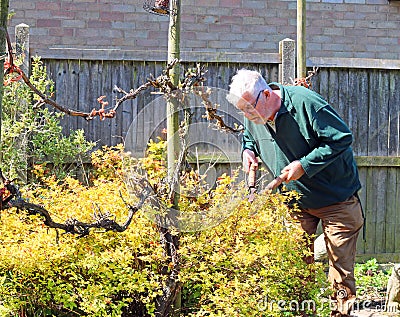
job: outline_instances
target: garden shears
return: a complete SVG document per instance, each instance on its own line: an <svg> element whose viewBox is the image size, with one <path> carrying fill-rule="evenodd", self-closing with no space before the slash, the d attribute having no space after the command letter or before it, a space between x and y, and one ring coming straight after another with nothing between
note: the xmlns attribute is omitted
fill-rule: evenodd
<svg viewBox="0 0 400 317"><path fill-rule="evenodd" d="M256 183L256 172L258 167L258 163L252 163L250 167L248 178L248 184L249 190L248 201L251 202L254 200L256 192L257 192ZM266 187L263 191L270 192L274 190L281 185L283 181L287 178L288 172L285 172L280 175L276 177L270 182L268 184Z"/></svg>

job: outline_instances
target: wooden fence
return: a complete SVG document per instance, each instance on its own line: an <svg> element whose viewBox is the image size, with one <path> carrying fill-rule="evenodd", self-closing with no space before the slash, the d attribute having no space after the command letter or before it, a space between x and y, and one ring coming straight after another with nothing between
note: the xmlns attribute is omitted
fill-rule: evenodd
<svg viewBox="0 0 400 317"><path fill-rule="evenodd" d="M360 193L366 216L366 238L364 242L361 236L358 243L358 257L362 259L376 257L382 261L400 261L400 125L399 121L400 103L400 70L322 68L313 79L313 89L326 98L348 124L354 135L354 150L358 164L363 187ZM116 96L112 88L116 85L126 90L137 87L145 82L149 74L158 75L165 64L160 62L51 60L44 60L49 75L55 82L56 93L55 100L61 104L87 111L97 106L94 101L101 95L106 95L110 103ZM135 145L135 149L143 150L149 138L161 133L165 116L163 99L147 92L135 100L124 104L114 120L86 122L80 118L66 117L63 121L64 130L83 128L88 138L102 144L117 144L127 139ZM205 124L200 105L195 115L195 129L193 135L203 141L195 145L197 151L206 156L215 150L211 148L220 144L219 150L227 154L229 161L239 164L240 137L211 132L205 128ZM207 85L215 88L219 103L223 104L224 94L229 87L229 83L236 70L243 67L259 70L268 81L278 81L278 64L235 64L215 63L208 64ZM234 109L221 108L229 123L241 122ZM189 68L195 65L185 64Z"/></svg>
<svg viewBox="0 0 400 317"><path fill-rule="evenodd" d="M399 118L400 108L400 70L354 69L334 69L322 69L314 81L314 89L320 93L333 105L348 124L354 135L353 147L356 156L363 188L360 193L366 216L366 241L359 240L357 253L362 254L364 259L376 255L384 261L399 261L400 245L400 128Z"/></svg>

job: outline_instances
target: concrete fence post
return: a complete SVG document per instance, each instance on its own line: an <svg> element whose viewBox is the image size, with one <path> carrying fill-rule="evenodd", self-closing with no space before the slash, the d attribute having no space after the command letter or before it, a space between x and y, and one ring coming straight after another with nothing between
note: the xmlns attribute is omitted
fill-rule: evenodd
<svg viewBox="0 0 400 317"><path fill-rule="evenodd" d="M281 59L281 63L279 66L279 79L280 83L285 84L292 84L295 77L295 63L296 59L295 46L295 41L291 39L287 38L279 42L279 52Z"/></svg>
<svg viewBox="0 0 400 317"><path fill-rule="evenodd" d="M16 56L18 59L21 58L22 62L20 66L21 70L29 77L30 73L30 66L29 43L29 26L23 23L15 26L15 34ZM28 167L29 165L27 151L28 144L26 138L16 138L16 146L19 147L20 151L24 158L24 168L22 168L18 171L18 175L20 179L26 184L28 180ZM29 109L28 101L26 101L21 105L21 109Z"/></svg>
<svg viewBox="0 0 400 317"><path fill-rule="evenodd" d="M16 52L16 56L22 58L22 63L20 68L29 76L30 71L30 67L29 44L29 26L25 24L21 23L22 24L18 24L15 28L15 34Z"/></svg>

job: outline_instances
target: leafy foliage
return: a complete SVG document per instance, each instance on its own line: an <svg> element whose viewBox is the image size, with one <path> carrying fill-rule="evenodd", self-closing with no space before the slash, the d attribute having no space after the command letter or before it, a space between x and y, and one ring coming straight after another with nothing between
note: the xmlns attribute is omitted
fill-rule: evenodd
<svg viewBox="0 0 400 317"><path fill-rule="evenodd" d="M92 166L94 167L93 173L95 178L109 179L121 178L123 175L123 163L122 156L124 148L122 144L111 147L107 146L103 146L102 148L92 152L91 157Z"/></svg>
<svg viewBox="0 0 400 317"><path fill-rule="evenodd" d="M157 231L145 217L138 215L134 220L134 230L121 234L111 232L90 235L86 238L78 239L74 236L59 234L44 227L39 218L28 217L13 210L2 213L0 225L2 233L1 238L0 267L1 277L0 292L2 300L2 309L12 316L23 310L30 316L72 316L79 315L102 316L121 316L123 307L128 312L130 304L134 303L132 310L141 310L151 313L154 309L154 299L160 291L160 280L159 267L163 260L162 249L158 241L159 237ZM126 206L120 198L120 193L125 194L124 183L113 180L94 179L91 187L85 186L75 179L68 177L62 182L53 177L41 179L44 185L33 190L27 190L25 196L30 197L32 201L42 204L58 218L65 219L72 217L89 220L93 211L98 207L105 211L111 209L118 219L126 217Z"/></svg>
<svg viewBox="0 0 400 317"><path fill-rule="evenodd" d="M43 106L37 96L21 81L16 81L4 87L1 138L2 168L12 178L16 177L30 165L42 165L43 169L50 173L55 173L58 177L62 178L68 175L68 170L65 170L66 164L78 161L84 161L95 143L86 141L83 130L71 131L68 137L63 135L61 126L59 121L63 114L53 112ZM54 83L46 77L46 68L38 57L34 57L32 64L32 74L29 79L40 91L49 95L54 94Z"/></svg>
<svg viewBox="0 0 400 317"><path fill-rule="evenodd" d="M316 273L316 267L307 265L302 261L305 251L300 231L293 225L284 202L287 198L280 195L275 194L264 197L260 197L250 205L245 201L234 214L221 225L210 230L199 232L182 237L182 255L185 259L185 267L182 271L182 279L187 286L184 290L185 301L193 303L193 307L188 306L189 311L193 310L189 316L281 316L285 311L287 316L295 316L299 314L302 306L307 300L314 300L316 308L319 304L318 293L325 277ZM316 284L316 278L321 280Z"/></svg>
<svg viewBox="0 0 400 317"><path fill-rule="evenodd" d="M358 297L362 299L373 300L385 298L386 288L391 272L388 272L382 269L380 265L376 259L372 258L364 263L357 263L355 266L355 274L358 296Z"/></svg>
<svg viewBox="0 0 400 317"><path fill-rule="evenodd" d="M180 234L180 281L182 285L182 316L298 316L303 309L301 304L309 299L318 305L320 292L325 276L316 265L308 266L301 260L306 253L299 229L292 221L285 200L293 198L277 194L259 195L252 204L247 202L244 188L233 186L231 176L221 177L214 191L202 192L201 176L191 170L184 178L180 207L182 213L196 214L206 208L212 213L228 213L232 215L218 225L202 231ZM113 233L93 234L81 239L68 235L60 235L42 225L41 219L27 216L14 210L2 211L0 222L0 295L2 299L0 310L3 315L16 316L22 312L29 316L154 316L156 298L161 295L165 274L163 270L170 265L161 244L157 226L142 212L136 214L130 227L123 233ZM123 152L122 146L97 150L92 157L95 168L90 186L86 186L73 178L67 177L61 182L56 177L41 176L41 186L25 189L25 195L33 202L44 205L55 217L62 219L74 218L89 219L94 210L111 211L118 219L126 217L126 206L120 195L127 201L132 200L122 179L122 166L119 154ZM148 158L136 162L152 175L151 182L157 182L157 177L162 178L165 171L162 152L164 144L153 142L150 146ZM241 202L232 204L232 198L241 196ZM298 303L300 308L295 310L294 303Z"/></svg>

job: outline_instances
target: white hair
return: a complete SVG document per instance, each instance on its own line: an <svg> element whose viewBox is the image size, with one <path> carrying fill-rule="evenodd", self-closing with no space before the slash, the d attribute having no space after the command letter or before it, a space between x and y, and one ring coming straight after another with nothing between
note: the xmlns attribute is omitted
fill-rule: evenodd
<svg viewBox="0 0 400 317"><path fill-rule="evenodd" d="M260 90L271 89L268 85L265 80L259 72L246 69L240 69L232 78L229 94L225 98L232 104L236 106L237 103L244 93L247 92L251 94L255 97Z"/></svg>

